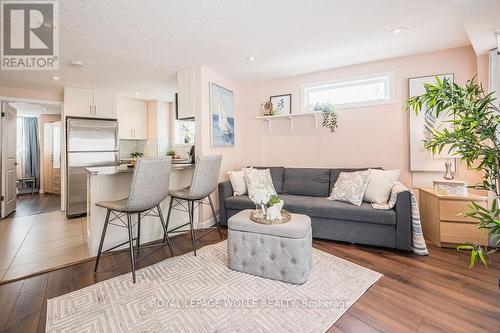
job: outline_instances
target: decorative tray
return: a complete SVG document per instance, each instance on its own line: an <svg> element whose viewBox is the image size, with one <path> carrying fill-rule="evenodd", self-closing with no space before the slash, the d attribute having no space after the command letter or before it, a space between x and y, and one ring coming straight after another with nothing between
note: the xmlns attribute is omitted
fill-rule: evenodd
<svg viewBox="0 0 500 333"><path fill-rule="evenodd" d="M262 211L260 210L253 210L250 215L250 219L256 223L272 225L270 224L281 224L289 222L291 219L291 213L288 211L284 209L281 210L282 219L276 220L270 220L266 219Z"/></svg>

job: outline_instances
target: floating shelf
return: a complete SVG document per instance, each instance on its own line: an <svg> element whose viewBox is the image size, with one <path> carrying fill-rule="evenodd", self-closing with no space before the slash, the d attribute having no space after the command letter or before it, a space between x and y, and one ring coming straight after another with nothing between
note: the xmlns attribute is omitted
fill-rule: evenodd
<svg viewBox="0 0 500 333"><path fill-rule="evenodd" d="M305 112L301 113L297 113L281 115L263 116L257 116L256 119L265 120L268 124L268 129L270 133L272 128L271 124L273 120L286 119L290 120L290 131L293 132L294 130L294 120L295 118L306 117L314 117L315 119L315 129L318 130L319 128L319 121L322 114L321 112Z"/></svg>

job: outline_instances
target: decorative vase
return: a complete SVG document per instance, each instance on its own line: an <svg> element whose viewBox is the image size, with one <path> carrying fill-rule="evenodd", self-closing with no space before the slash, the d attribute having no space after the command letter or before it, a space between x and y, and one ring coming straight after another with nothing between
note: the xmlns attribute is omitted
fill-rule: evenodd
<svg viewBox="0 0 500 333"><path fill-rule="evenodd" d="M284 200L280 200L280 202L272 206L267 208L266 219L269 220L273 221L276 220L280 220L282 219L281 210L284 204Z"/></svg>

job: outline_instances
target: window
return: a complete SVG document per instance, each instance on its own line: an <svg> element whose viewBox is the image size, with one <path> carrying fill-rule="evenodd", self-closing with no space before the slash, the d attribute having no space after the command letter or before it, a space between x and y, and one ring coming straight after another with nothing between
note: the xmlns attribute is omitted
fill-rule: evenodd
<svg viewBox="0 0 500 333"><path fill-rule="evenodd" d="M195 121L174 120L174 145L193 145L195 142Z"/></svg>
<svg viewBox="0 0 500 333"><path fill-rule="evenodd" d="M351 80L336 82L329 82L304 86L303 88L304 106L305 112L311 112L317 110L322 103L330 103L334 105L338 108L367 106L371 105L391 103L391 90L392 76L388 74L361 79Z"/></svg>

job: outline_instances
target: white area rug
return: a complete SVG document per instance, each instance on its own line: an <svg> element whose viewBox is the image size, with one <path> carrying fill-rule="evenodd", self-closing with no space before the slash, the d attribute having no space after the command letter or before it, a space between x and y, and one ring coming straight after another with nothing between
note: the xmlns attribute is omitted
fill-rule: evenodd
<svg viewBox="0 0 500 333"><path fill-rule="evenodd" d="M48 332L230 332L323 332L333 325L364 292L383 275L321 251L313 249L313 270L307 282L302 285L294 285L233 271L227 268L227 242L223 242L201 248L196 258L191 253L169 259L137 271L137 283L133 285L130 273L104 281L62 296L48 300L46 328Z"/></svg>

